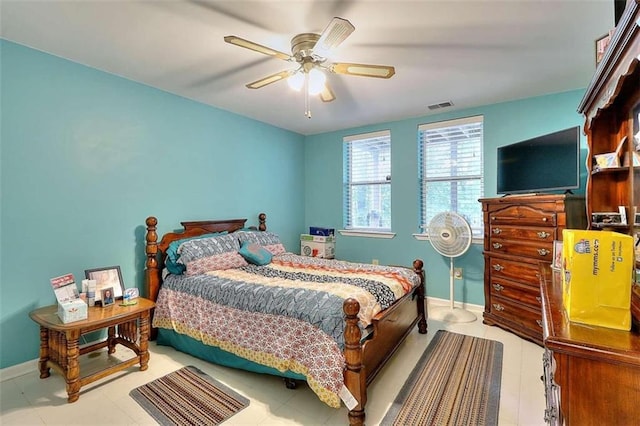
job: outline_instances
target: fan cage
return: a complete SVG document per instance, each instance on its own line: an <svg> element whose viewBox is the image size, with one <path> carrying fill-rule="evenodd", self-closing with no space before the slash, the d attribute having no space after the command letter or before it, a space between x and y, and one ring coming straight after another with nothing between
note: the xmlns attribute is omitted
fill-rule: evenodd
<svg viewBox="0 0 640 426"><path fill-rule="evenodd" d="M460 215L453 212L444 212L435 215L429 224L429 238L432 245L436 251L442 255L449 257L457 257L465 253L470 246L472 239L472 233L469 223Z"/></svg>

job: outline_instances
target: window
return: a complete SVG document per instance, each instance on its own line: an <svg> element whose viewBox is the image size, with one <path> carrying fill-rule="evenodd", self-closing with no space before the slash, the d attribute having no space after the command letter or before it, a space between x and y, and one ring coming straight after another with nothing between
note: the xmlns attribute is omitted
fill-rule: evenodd
<svg viewBox="0 0 640 426"><path fill-rule="evenodd" d="M344 225L347 230L357 230L387 232L391 230L391 169L390 130L344 137L343 157L344 167L343 195L344 205L343 211L344 217Z"/></svg>
<svg viewBox="0 0 640 426"><path fill-rule="evenodd" d="M430 221L436 214L445 211L454 211L462 215L469 223L472 229L474 238L483 238L483 218L481 205L477 200L483 196L483 162L482 158L483 136L483 116L419 125L419 132L420 225L424 233L428 232L427 228Z"/></svg>

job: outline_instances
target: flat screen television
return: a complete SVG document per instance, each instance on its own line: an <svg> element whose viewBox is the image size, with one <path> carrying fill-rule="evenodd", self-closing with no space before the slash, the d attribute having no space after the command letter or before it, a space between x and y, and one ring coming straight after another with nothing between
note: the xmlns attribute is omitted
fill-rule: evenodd
<svg viewBox="0 0 640 426"><path fill-rule="evenodd" d="M497 148L497 194L514 194L565 191L579 188L579 179L580 143L579 126L563 130Z"/></svg>

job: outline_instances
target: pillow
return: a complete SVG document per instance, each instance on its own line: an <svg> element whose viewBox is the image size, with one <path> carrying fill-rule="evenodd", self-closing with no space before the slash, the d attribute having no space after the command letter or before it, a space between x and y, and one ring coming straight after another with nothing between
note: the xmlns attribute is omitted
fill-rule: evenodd
<svg viewBox="0 0 640 426"><path fill-rule="evenodd" d="M165 253L166 256L165 261L165 266L168 271L173 274L179 275L184 273L185 269L185 265L181 263L177 263L180 256L178 253L179 246L183 243L191 240L210 237L229 234L226 230L222 232L206 234L193 237L186 238L174 241L170 243Z"/></svg>
<svg viewBox="0 0 640 426"><path fill-rule="evenodd" d="M281 244L281 242L278 235L274 233L266 231L256 231L252 232L242 231L237 231L235 233L241 243L245 241L253 242L262 246L277 244Z"/></svg>
<svg viewBox="0 0 640 426"><path fill-rule="evenodd" d="M250 263L257 265L265 265L270 263L272 259L272 253L259 244L245 241L240 248L239 253L244 259Z"/></svg>
<svg viewBox="0 0 640 426"><path fill-rule="evenodd" d="M228 252L233 252L237 253L240 248L240 244L236 236L232 234L227 234L206 238L194 239L183 243L179 246L178 251L179 257L178 262L185 265L196 260L214 255L218 255Z"/></svg>
<svg viewBox="0 0 640 426"><path fill-rule="evenodd" d="M274 233L266 231L255 231L251 232L243 231L237 231L236 233L241 243L247 241L261 245L274 256L287 252L284 246L281 242L278 235Z"/></svg>
<svg viewBox="0 0 640 426"><path fill-rule="evenodd" d="M274 256L287 252L283 244L279 243L280 244L274 244L266 245L262 246L267 250Z"/></svg>
<svg viewBox="0 0 640 426"><path fill-rule="evenodd" d="M203 257L187 263L186 266L186 275L191 275L202 274L210 271L236 268L248 265L247 261L237 252L227 252L219 254Z"/></svg>
<svg viewBox="0 0 640 426"><path fill-rule="evenodd" d="M181 255L177 262L185 265L187 275L201 274L209 271L233 268L248 265L243 257L237 253L240 248L240 244L236 236L231 234L227 234L206 238L196 239L188 241L179 246L178 253Z"/></svg>

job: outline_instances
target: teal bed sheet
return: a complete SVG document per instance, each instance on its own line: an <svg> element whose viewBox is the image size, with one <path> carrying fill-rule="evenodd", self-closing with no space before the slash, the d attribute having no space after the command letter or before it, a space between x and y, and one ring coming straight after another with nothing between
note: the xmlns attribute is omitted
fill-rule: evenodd
<svg viewBox="0 0 640 426"><path fill-rule="evenodd" d="M249 371L300 380L306 381L306 376L293 372L289 370L282 372L276 369L258 364L249 360L244 359L221 349L211 346L206 345L186 335L180 334L172 330L164 329L158 329L157 345L170 346L180 351L196 357L216 364Z"/></svg>

